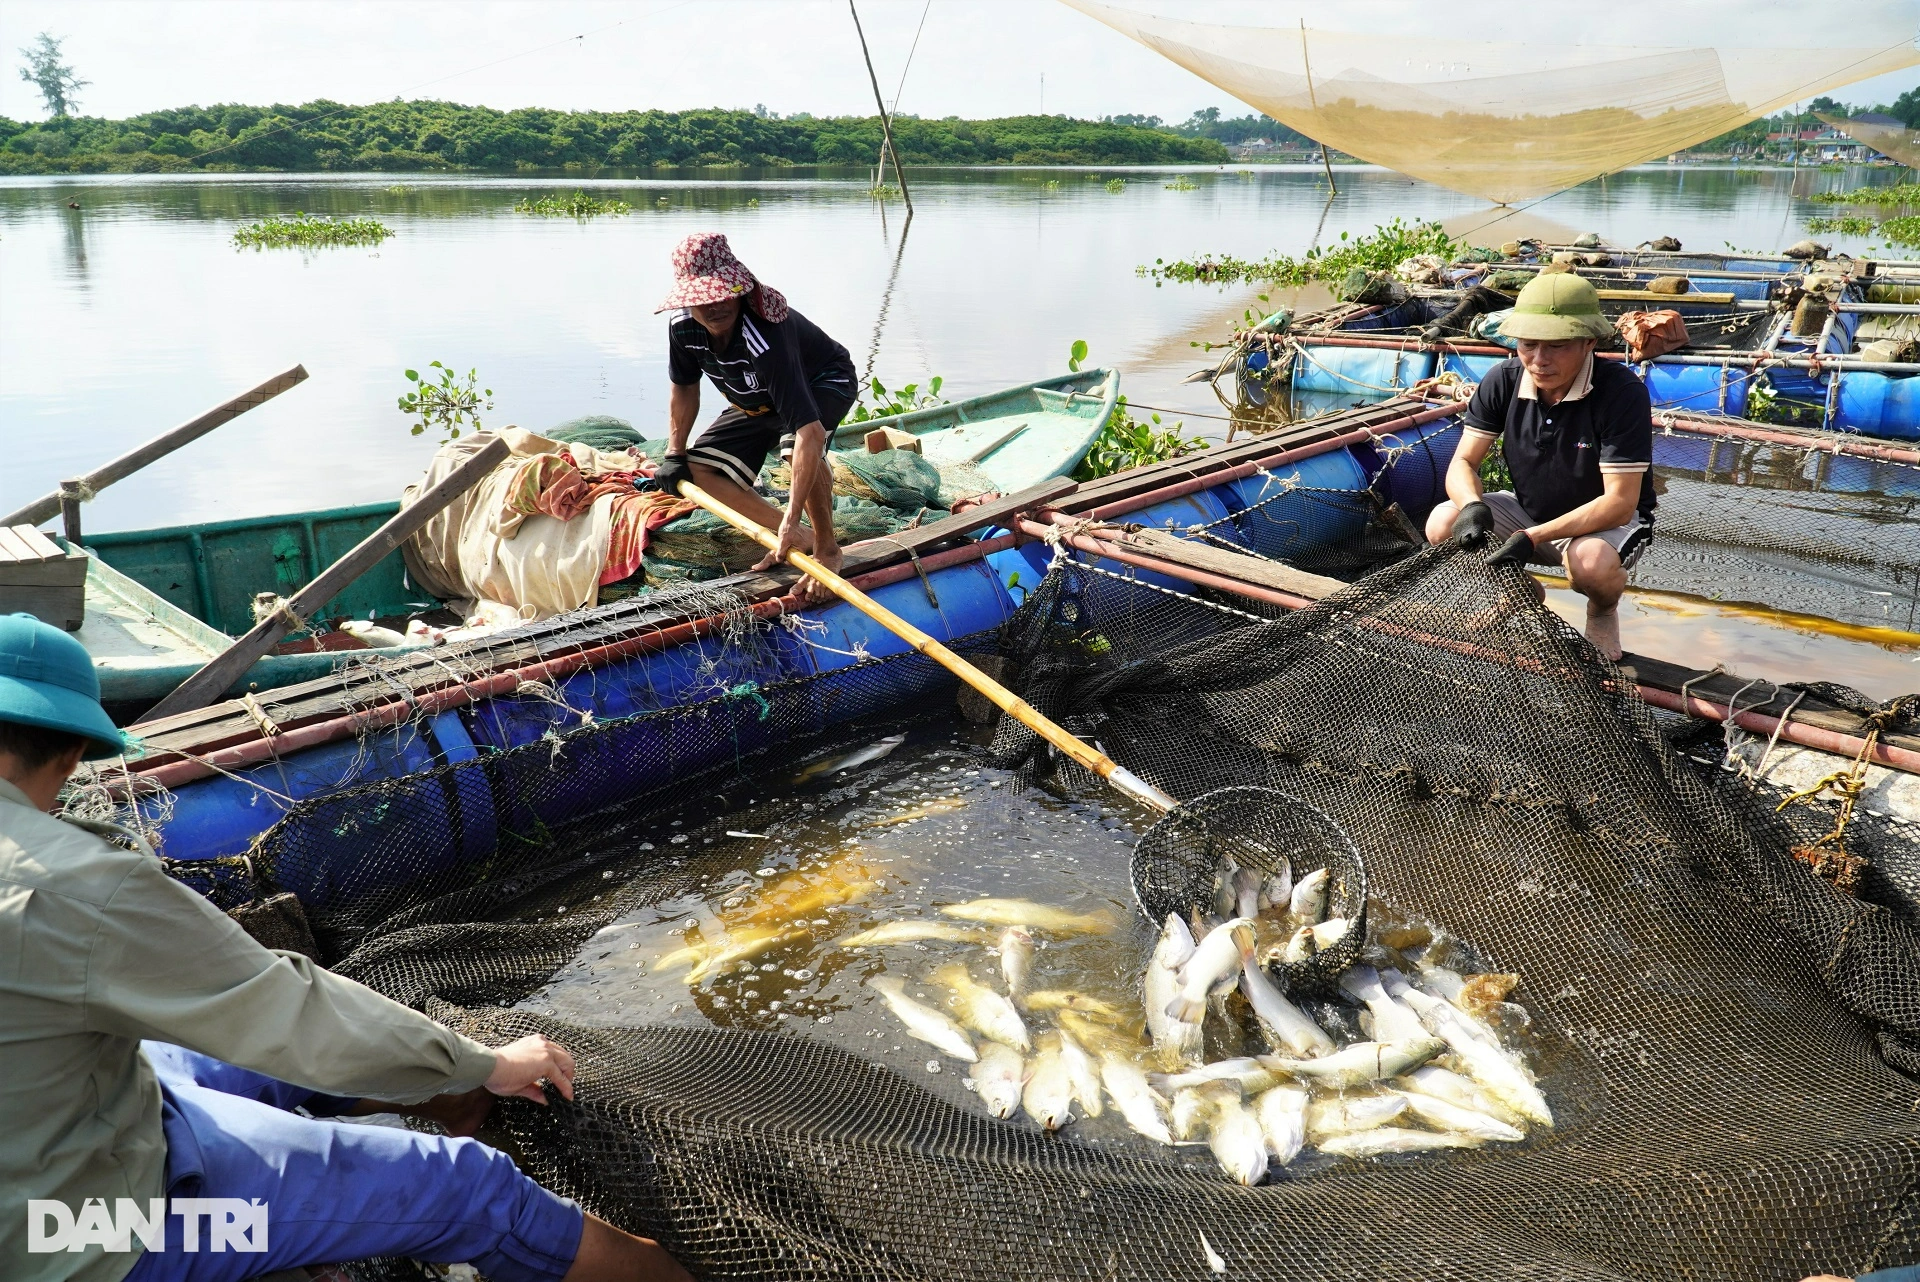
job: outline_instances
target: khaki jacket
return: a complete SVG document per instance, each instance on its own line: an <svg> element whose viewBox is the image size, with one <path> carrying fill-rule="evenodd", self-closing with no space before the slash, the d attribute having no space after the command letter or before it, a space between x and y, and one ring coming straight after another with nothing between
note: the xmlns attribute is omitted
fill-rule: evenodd
<svg viewBox="0 0 1920 1282"><path fill-rule="evenodd" d="M145 1200L164 1195L166 1153L159 1086L138 1042L145 1038L174 1043L318 1092L409 1103L482 1085L495 1067L489 1049L299 955L266 950L210 903L171 877L137 838L125 834L134 851L36 809L18 788L0 779L0 1276L18 1282L71 1278L118 1282L140 1257L134 1251L27 1254L27 1199L60 1199L77 1213L87 1198Z"/></svg>

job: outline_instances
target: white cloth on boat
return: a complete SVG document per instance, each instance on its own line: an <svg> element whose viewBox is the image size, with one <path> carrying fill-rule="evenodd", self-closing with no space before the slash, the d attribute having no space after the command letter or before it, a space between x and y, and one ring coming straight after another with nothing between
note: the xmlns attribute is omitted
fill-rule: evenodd
<svg viewBox="0 0 1920 1282"><path fill-rule="evenodd" d="M506 439L512 452L498 467L432 519L403 545L402 552L411 581L465 617L477 616L495 625L539 619L594 604L611 542L615 495L597 497L586 512L571 520L514 510L507 498L518 470L528 459L543 454L566 454L586 475L637 470L643 459L631 453L599 451L583 444L563 444L523 429L510 427L468 435L442 446L421 479L402 492L403 508L497 437Z"/></svg>

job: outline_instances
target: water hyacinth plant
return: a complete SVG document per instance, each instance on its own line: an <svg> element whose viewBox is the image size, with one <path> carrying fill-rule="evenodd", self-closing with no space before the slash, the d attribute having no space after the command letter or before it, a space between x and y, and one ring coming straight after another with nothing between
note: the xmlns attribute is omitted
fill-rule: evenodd
<svg viewBox="0 0 1920 1282"><path fill-rule="evenodd" d="M1827 191L1813 194L1809 199L1816 202L1836 204L1909 205L1920 205L1920 183L1903 183L1894 185L1862 187L1846 191Z"/></svg>
<svg viewBox="0 0 1920 1282"><path fill-rule="evenodd" d="M855 405L848 417L849 422L861 422L910 412L918 409L948 403L939 396L944 379L938 375L930 377L926 392L921 391L918 383L911 383L889 391L878 377L871 379L860 402ZM867 404L867 395L871 395L872 405Z"/></svg>
<svg viewBox="0 0 1920 1282"><path fill-rule="evenodd" d="M336 219L322 215L309 215L296 210L290 217L274 215L236 231L232 237L237 246L257 248L320 245L361 245L378 244L395 233L373 218Z"/></svg>
<svg viewBox="0 0 1920 1282"><path fill-rule="evenodd" d="M425 380L418 370L408 369L403 373L415 389L398 397L398 408L404 413L415 416L419 419L410 429L410 435L420 435L431 429L438 430L442 444L459 437L463 428L481 429L480 411L493 409L492 390L478 387L477 370L470 369L464 380L436 359L428 368L441 371L438 384Z"/></svg>
<svg viewBox="0 0 1920 1282"><path fill-rule="evenodd" d="M1298 285L1317 280L1339 280L1356 267L1371 271L1390 270L1408 258L1429 253L1447 259L1464 247L1452 240L1438 222L1407 223L1397 218L1356 239L1343 230L1336 242L1324 248L1312 248L1299 259L1281 253L1262 260L1247 260L1228 255L1169 262L1157 259L1154 265L1137 268L1139 274L1162 280L1220 283L1255 280L1281 285Z"/></svg>
<svg viewBox="0 0 1920 1282"><path fill-rule="evenodd" d="M1073 475L1076 480L1089 481L1144 464L1179 457L1209 447L1206 440L1182 436L1183 423L1166 426L1158 413L1151 413L1148 420L1135 419L1129 412L1126 398L1122 395ZM1070 371L1078 372L1087 358L1090 347L1084 340L1075 340L1071 347L1068 364Z"/></svg>
<svg viewBox="0 0 1920 1282"><path fill-rule="evenodd" d="M546 217L570 216L579 219L603 215L625 215L633 208L628 202L613 198L603 199L577 190L570 195L551 194L537 198L525 197L514 206L515 212Z"/></svg>

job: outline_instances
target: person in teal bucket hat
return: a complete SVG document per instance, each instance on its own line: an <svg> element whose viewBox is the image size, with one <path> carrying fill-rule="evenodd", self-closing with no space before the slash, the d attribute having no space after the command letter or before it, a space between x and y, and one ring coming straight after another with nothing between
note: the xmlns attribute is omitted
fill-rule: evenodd
<svg viewBox="0 0 1920 1282"><path fill-rule="evenodd" d="M103 710L91 657L75 638L28 615L0 616L0 1059L0 1276L12 1282L231 1282L385 1255L473 1265L495 1282L688 1279L659 1244L621 1231L534 1183L506 1155L471 1138L499 1095L547 1102L546 1087L571 1100L575 1064L563 1048L538 1035L489 1048L294 953L266 949L204 898L170 876L142 837L113 825L57 816L60 792L81 761L122 754L125 740ZM342 1116L400 1112L435 1120L446 1134L339 1122Z"/></svg>

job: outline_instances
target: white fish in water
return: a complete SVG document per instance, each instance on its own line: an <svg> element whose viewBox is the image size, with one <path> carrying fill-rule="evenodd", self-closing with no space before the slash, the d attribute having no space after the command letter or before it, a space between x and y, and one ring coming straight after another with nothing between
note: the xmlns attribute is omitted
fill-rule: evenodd
<svg viewBox="0 0 1920 1282"><path fill-rule="evenodd" d="M1333 1088L1351 1087L1402 1075L1425 1063L1447 1049L1447 1043L1436 1036L1406 1043L1362 1042L1350 1044L1332 1055L1314 1059L1282 1059L1275 1057L1262 1057L1262 1063L1293 1076L1311 1078Z"/></svg>
<svg viewBox="0 0 1920 1282"><path fill-rule="evenodd" d="M1395 1042L1415 1040L1428 1035L1425 1025L1411 1008L1389 996L1378 973L1371 967L1357 964L1340 977L1340 985L1348 993L1362 1002L1372 1015L1374 1038L1381 1041Z"/></svg>
<svg viewBox="0 0 1920 1282"><path fill-rule="evenodd" d="M904 982L897 977L882 975L868 980L867 985L879 993L906 1027L910 1036L933 1045L944 1053L969 1063L977 1062L977 1054L961 1027L944 1013L908 997L904 991Z"/></svg>
<svg viewBox="0 0 1920 1282"><path fill-rule="evenodd" d="M1109 1051L1101 1057L1101 1080L1107 1095L1131 1128L1137 1133L1158 1143L1170 1145L1174 1141L1164 1116L1166 1102L1151 1087L1145 1073L1131 1059L1120 1053Z"/></svg>
<svg viewBox="0 0 1920 1282"><path fill-rule="evenodd" d="M1284 1050L1304 1059L1333 1053L1336 1048L1332 1039L1311 1019L1290 1002L1267 975L1256 959L1250 941L1242 956L1240 986L1270 1044L1277 1050Z"/></svg>
<svg viewBox="0 0 1920 1282"><path fill-rule="evenodd" d="M714 950L706 952L687 974L687 983L697 983L711 974L723 973L734 963L755 957L803 934L799 929L781 927L734 933L729 943Z"/></svg>
<svg viewBox="0 0 1920 1282"><path fill-rule="evenodd" d="M1263 878L1259 870L1252 868L1239 868L1233 876L1234 910L1230 915L1247 918L1254 918L1259 913L1259 899Z"/></svg>
<svg viewBox="0 0 1920 1282"><path fill-rule="evenodd" d="M1295 964L1307 961L1332 947L1347 935L1351 923L1348 918L1330 918L1310 926L1301 926L1288 941L1282 957L1286 962Z"/></svg>
<svg viewBox="0 0 1920 1282"><path fill-rule="evenodd" d="M1491 1008L1503 1002L1520 980L1520 975L1508 973L1484 973L1464 976L1447 968L1434 965L1419 965L1421 986L1450 1002L1470 1017L1483 1020Z"/></svg>
<svg viewBox="0 0 1920 1282"><path fill-rule="evenodd" d="M998 991L976 982L963 964L955 963L938 968L931 976L933 982L949 989L954 995L954 1008L962 1023L992 1040L1025 1052L1032 1050L1032 1042L1024 1022L1010 1000Z"/></svg>
<svg viewBox="0 0 1920 1282"><path fill-rule="evenodd" d="M1029 1010L1053 1012L1072 1012L1084 1017L1114 1024L1125 1024L1129 1018L1125 1012L1102 1000L1080 992L1071 990L1040 990L1028 994L1023 1003Z"/></svg>
<svg viewBox="0 0 1920 1282"><path fill-rule="evenodd" d="M1520 1117L1503 1106L1469 1078L1430 1063L1394 1081L1394 1086L1409 1092L1427 1095L1465 1110L1488 1115L1511 1125L1520 1122Z"/></svg>
<svg viewBox="0 0 1920 1282"><path fill-rule="evenodd" d="M1236 866L1230 860L1216 872L1212 889L1212 907L1215 915L1223 919L1236 915L1237 895L1235 887Z"/></svg>
<svg viewBox="0 0 1920 1282"><path fill-rule="evenodd" d="M1392 1154L1419 1152L1450 1148L1476 1148L1483 1142L1470 1136L1388 1126L1331 1137L1318 1146L1324 1152L1355 1158L1369 1158Z"/></svg>
<svg viewBox="0 0 1920 1282"><path fill-rule="evenodd" d="M1257 907L1262 912L1275 908L1286 910L1290 904L1294 884L1290 861L1282 860L1278 872L1264 875L1258 896Z"/></svg>
<svg viewBox="0 0 1920 1282"><path fill-rule="evenodd" d="M1169 1131L1176 1142L1194 1141L1200 1134L1205 1123L1210 1104L1206 1096L1199 1087L1188 1087L1174 1093L1169 1109Z"/></svg>
<svg viewBox="0 0 1920 1282"><path fill-rule="evenodd" d="M1429 1095L1406 1091L1401 1096L1408 1108L1424 1122L1438 1130L1466 1135L1482 1140L1498 1142L1517 1142L1525 1139L1525 1132L1488 1114L1463 1108Z"/></svg>
<svg viewBox="0 0 1920 1282"><path fill-rule="evenodd" d="M1305 1131L1305 1115L1311 1098L1307 1091L1289 1086L1276 1086L1261 1093L1256 1100L1254 1107L1272 1158L1281 1165L1289 1164L1299 1153L1304 1145Z"/></svg>
<svg viewBox="0 0 1920 1282"><path fill-rule="evenodd" d="M1035 945L1034 937L1024 926L1010 925L1003 930L998 941L1000 967L1010 996L1018 1000L1024 988L1031 968Z"/></svg>
<svg viewBox="0 0 1920 1282"><path fill-rule="evenodd" d="M1305 1127L1308 1140L1318 1146L1328 1137L1373 1129L1397 1118L1408 1110L1408 1102L1404 1096L1389 1093L1377 1095L1354 1095L1316 1101L1306 1109Z"/></svg>
<svg viewBox="0 0 1920 1282"><path fill-rule="evenodd" d="M1293 886L1289 903L1289 913L1298 923L1310 925L1319 922L1325 915L1331 874L1328 868L1322 867L1298 879Z"/></svg>
<svg viewBox="0 0 1920 1282"><path fill-rule="evenodd" d="M992 1117L1005 1120L1019 1110L1027 1074L1024 1058L1014 1049L996 1042L990 1042L980 1049L978 1060L968 1076L976 1092Z"/></svg>
<svg viewBox="0 0 1920 1282"><path fill-rule="evenodd" d="M1084 1116L1090 1118L1102 1115L1104 1106L1100 1073L1092 1058L1073 1036L1062 1028L1058 1033L1061 1057Z"/></svg>
<svg viewBox="0 0 1920 1282"><path fill-rule="evenodd" d="M1259 1183L1267 1173L1269 1155L1265 1135L1256 1116L1236 1091L1221 1091L1216 1094L1208 1135L1208 1147L1225 1173L1241 1184L1251 1186Z"/></svg>
<svg viewBox="0 0 1920 1282"><path fill-rule="evenodd" d="M1419 1014L1426 1026L1452 1050L1467 1074L1503 1106L1527 1120L1552 1127L1552 1115L1546 1100L1526 1070L1496 1046L1490 1046L1471 1033L1466 1016L1452 1005L1410 986L1400 996Z"/></svg>
<svg viewBox="0 0 1920 1282"><path fill-rule="evenodd" d="M1398 971L1380 971L1380 981L1393 996L1417 1012L1444 1000L1444 993L1440 996L1407 982L1407 977ZM1452 1009L1449 1021L1460 1033L1504 1054L1507 1049L1500 1043L1500 1034L1494 1032L1494 1027L1476 1015L1471 1015L1448 1002ZM1418 994L1416 999L1406 994Z"/></svg>
<svg viewBox="0 0 1920 1282"><path fill-rule="evenodd" d="M1115 922L1111 915L1100 913L1078 914L1025 900L1002 898L982 898L963 903L944 906L939 910L946 915L998 926L1019 925L1052 934L1104 934L1113 931Z"/></svg>
<svg viewBox="0 0 1920 1282"><path fill-rule="evenodd" d="M1204 1017L1207 999L1218 989L1229 987L1236 981L1242 954L1253 947L1252 923L1247 919L1235 918L1216 927L1197 946L1180 973L1180 991L1167 1005L1165 1014L1184 1022L1200 1022Z"/></svg>
<svg viewBox="0 0 1920 1282"><path fill-rule="evenodd" d="M1199 1234L1199 1240L1205 1260L1211 1272L1224 1275L1227 1270L1227 1265L1225 1260L1212 1246L1202 1230Z"/></svg>
<svg viewBox="0 0 1920 1282"><path fill-rule="evenodd" d="M1147 968L1143 983L1147 1027L1154 1045L1163 1055L1183 1063L1198 1063L1203 1055L1203 1022L1174 1019L1167 1010L1180 991L1178 973L1196 949L1189 927L1177 914L1169 914Z"/></svg>
<svg viewBox="0 0 1920 1282"><path fill-rule="evenodd" d="M824 775L869 765L882 759L900 746L905 740L905 734L896 734L851 752L831 756L804 766L792 776L791 781L797 784Z"/></svg>
<svg viewBox="0 0 1920 1282"><path fill-rule="evenodd" d="M957 797L945 797L933 800L868 824L864 828L871 829L902 824L963 808L968 804L965 799Z"/></svg>
<svg viewBox="0 0 1920 1282"><path fill-rule="evenodd" d="M1134 1050L1137 1046L1137 1034L1131 1036L1112 1025L1084 1015L1072 1009L1056 1011L1055 1018L1058 1027L1070 1035L1084 1048L1097 1057L1109 1050L1118 1049Z"/></svg>
<svg viewBox="0 0 1920 1282"><path fill-rule="evenodd" d="M1048 1032L1040 1035L1038 1052L1028 1066L1028 1075L1022 1098L1023 1107L1032 1119L1050 1132L1073 1121L1072 1108L1075 1096L1074 1084L1062 1054L1057 1033Z"/></svg>
<svg viewBox="0 0 1920 1282"><path fill-rule="evenodd" d="M862 931L838 941L838 947L846 949L932 941L966 943L984 943L989 937L983 930L935 921L897 920Z"/></svg>
<svg viewBox="0 0 1920 1282"><path fill-rule="evenodd" d="M1243 1090L1256 1092L1274 1084L1277 1078L1276 1071L1260 1058L1238 1057L1219 1061L1176 1074L1152 1074L1149 1080L1158 1089L1171 1092L1223 1083L1231 1083Z"/></svg>

